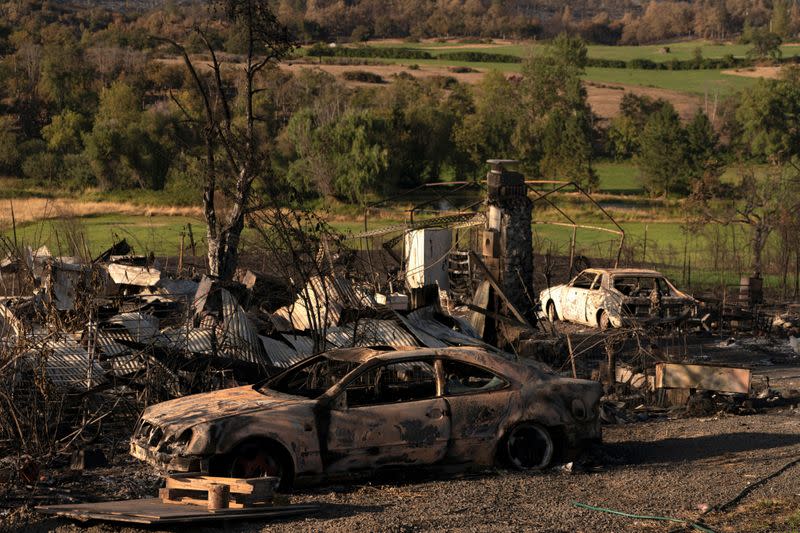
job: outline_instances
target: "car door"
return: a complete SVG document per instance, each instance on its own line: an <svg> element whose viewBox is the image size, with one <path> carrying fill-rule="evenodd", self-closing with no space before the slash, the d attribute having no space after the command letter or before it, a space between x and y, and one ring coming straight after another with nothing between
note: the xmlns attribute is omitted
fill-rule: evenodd
<svg viewBox="0 0 800 533"><path fill-rule="evenodd" d="M587 296L585 300L583 321L588 324L595 325L599 308L602 307L605 301L604 274L598 274L591 287L587 292Z"/></svg>
<svg viewBox="0 0 800 533"><path fill-rule="evenodd" d="M437 395L438 387L432 358L375 365L351 380L333 401L329 413L329 423L326 440L326 471L332 473L368 469L389 466L432 464L442 459L446 453L451 427L446 401Z"/></svg>
<svg viewBox="0 0 800 533"><path fill-rule="evenodd" d="M487 464L493 461L494 442L498 434L500 424L506 420L512 404L511 396L515 393L507 379L485 368L462 361L446 359L436 362L440 366L443 379L443 396L447 402L451 423L451 440L447 458L449 462L460 463L465 462Z"/></svg>
<svg viewBox="0 0 800 533"><path fill-rule="evenodd" d="M597 275L595 272L584 271L575 278L566 288L562 297L562 318L566 320L571 321L586 323L586 304L588 293Z"/></svg>

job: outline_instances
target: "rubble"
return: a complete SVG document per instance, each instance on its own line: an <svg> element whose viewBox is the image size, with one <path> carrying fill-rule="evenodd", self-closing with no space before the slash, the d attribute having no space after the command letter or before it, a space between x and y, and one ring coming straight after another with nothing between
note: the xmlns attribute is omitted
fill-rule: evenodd
<svg viewBox="0 0 800 533"><path fill-rule="evenodd" d="M547 362L564 378L589 378L603 382L606 392L598 411L603 424L630 424L666 418L756 413L763 409L785 407L797 412L798 394L760 382L762 367L792 363L800 352L800 318L795 308L736 300L719 302L687 297L654 271L592 268L590 284L612 291L611 274L640 283L642 278L662 280L668 292L653 300L643 294L627 302L631 316L615 315L604 328L579 329L553 321L565 309L535 299L531 234L531 208L522 176L504 169L508 162L496 162L490 178L490 196L480 209L413 221L393 230L400 234L384 243L382 260L398 262L381 270L368 245L363 254L335 249L324 236L305 249L290 250L271 272L263 259L260 270L242 267L231 282L167 269L168 261L135 254L124 240L93 259L52 255L47 248L28 249L0 260L0 279L7 296L0 298L0 378L6 386L0 393L0 447L14 451L14 459L0 463L0 482L49 487L70 486L73 493L59 493L59 503L74 503L84 498L72 481L104 471L148 405L221 389L219 405L227 405L232 419L242 413L237 392L321 353L337 349L380 353L417 349L432 354L481 350L532 366ZM73 506L51 510L72 517L107 516L113 507L89 508ZM598 325L600 308L584 305L582 323ZM197 396L183 400L192 423L198 415ZM319 411L310 412L290 430L316 423ZM699 337L700 351L687 347L690 334ZM697 305L696 317L683 312L685 304ZM121 496L140 498L146 494L137 488ZM359 460L341 452L345 463ZM572 243L569 274L574 270ZM734 359L746 350L747 360ZM421 444L419 454L432 453Z"/></svg>

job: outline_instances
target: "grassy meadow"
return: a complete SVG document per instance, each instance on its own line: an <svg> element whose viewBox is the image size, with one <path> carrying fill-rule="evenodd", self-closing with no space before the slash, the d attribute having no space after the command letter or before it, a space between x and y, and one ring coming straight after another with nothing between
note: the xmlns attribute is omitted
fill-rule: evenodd
<svg viewBox="0 0 800 533"><path fill-rule="evenodd" d="M751 45L727 43L723 44L698 40L658 45L615 46L590 44L588 48L588 57L593 58L618 60L647 59L658 62L668 61L673 59L684 60L694 58L695 50L699 48L704 58L721 58L725 56L744 57ZM369 46L418 49L427 51L434 55L458 50L513 55L519 57L524 57L537 47L536 42L512 43L464 43L455 41L441 42L429 41L413 43L389 40L368 42ZM784 57L800 55L800 46L793 44L786 44L780 47ZM665 47L670 49L668 53L664 52Z"/></svg>
<svg viewBox="0 0 800 533"><path fill-rule="evenodd" d="M757 78L730 74L718 69L681 71L591 67L586 70L585 80L598 83L633 85L663 89L697 95L723 95L753 85ZM720 44L707 41L686 41L666 45L622 46L588 45L589 58L629 61L635 59L645 59L657 62L665 62L673 60L687 60L693 58L696 49L700 49L704 58L720 58L729 55L739 58L745 57L750 46L741 44ZM429 41L414 43L392 41L369 41L368 46L392 48L403 48L423 50L434 56L452 52L478 52L510 55L523 58L536 49L537 43L492 44ZM406 66L469 67L482 70L495 70L503 72L518 72L522 69L520 63L482 62L458 61L442 59L403 59L381 58L380 62ZM784 57L800 56L800 44L785 44L781 48ZM669 47L669 53L664 52L665 47Z"/></svg>

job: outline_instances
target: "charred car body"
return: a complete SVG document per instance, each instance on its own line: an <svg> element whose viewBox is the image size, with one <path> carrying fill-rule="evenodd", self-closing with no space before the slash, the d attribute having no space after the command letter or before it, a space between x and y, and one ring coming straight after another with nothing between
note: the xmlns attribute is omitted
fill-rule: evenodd
<svg viewBox="0 0 800 533"><path fill-rule="evenodd" d="M279 476L284 487L295 481L314 482L326 477L390 467L442 464L469 464L488 465L500 460L521 469L539 469L547 466L559 454L567 455L590 441L600 441L599 402L603 390L597 382L559 377L541 363L509 360L500 355L476 348L393 350L356 348L330 351L302 362L262 384L185 397L149 407L144 413L131 440L131 454L169 471L200 471L236 477Z"/></svg>
<svg viewBox="0 0 800 533"><path fill-rule="evenodd" d="M588 269L583 271L567 284L557 285L542 291L539 296L542 307L551 321L559 319L595 326L605 329L609 327L621 327L641 320L688 317L693 313L698 302L692 297L680 291L661 274L653 270L623 269Z"/></svg>

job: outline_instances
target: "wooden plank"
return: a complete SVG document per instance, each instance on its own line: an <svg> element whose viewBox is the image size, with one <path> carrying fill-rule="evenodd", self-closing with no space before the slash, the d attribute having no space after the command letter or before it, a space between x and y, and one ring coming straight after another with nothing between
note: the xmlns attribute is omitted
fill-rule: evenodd
<svg viewBox="0 0 800 533"><path fill-rule="evenodd" d="M244 494L251 494L262 491L267 487L270 493L278 479L273 477L251 478L247 479L243 478L230 478L209 476L205 476L194 474L184 475L170 475L166 480L166 488L171 488L191 490L208 490L209 484L220 484L229 485L231 493Z"/></svg>
<svg viewBox="0 0 800 533"><path fill-rule="evenodd" d="M294 516L319 511L319 505L313 504L271 506L249 509L229 509L210 511L203 506L166 504L157 498L145 498L147 499L116 501L84 504L51 505L36 507L37 511L45 514L56 515L83 521L93 519L114 522L145 524L169 524L238 519L273 518Z"/></svg>
<svg viewBox="0 0 800 533"><path fill-rule="evenodd" d="M209 506L208 495L206 491L168 488L163 488L159 490L159 496L162 502L166 504L170 504L193 505L207 507ZM238 509L272 505L272 498L254 495L238 494L231 494L228 503L228 507L234 509Z"/></svg>
<svg viewBox="0 0 800 533"><path fill-rule="evenodd" d="M656 367L655 388L674 388L693 389L746 394L750 392L751 374L750 369L708 365L665 363L658 363Z"/></svg>
<svg viewBox="0 0 800 533"><path fill-rule="evenodd" d="M525 325L529 329L533 330L533 327L522 314L507 297L497 281L483 261L476 253L471 251L470 253L470 257L474 262L483 272L486 279L505 303L516 319Z"/></svg>

